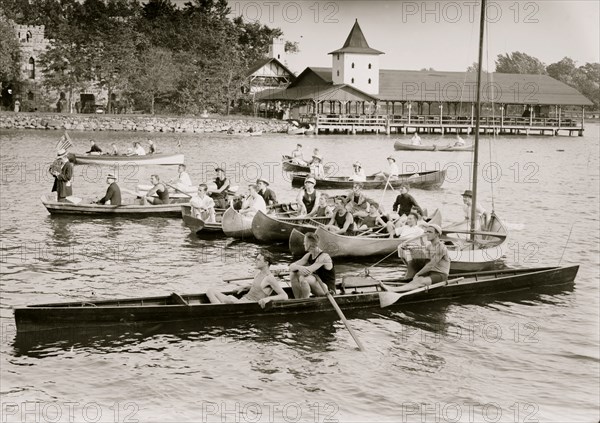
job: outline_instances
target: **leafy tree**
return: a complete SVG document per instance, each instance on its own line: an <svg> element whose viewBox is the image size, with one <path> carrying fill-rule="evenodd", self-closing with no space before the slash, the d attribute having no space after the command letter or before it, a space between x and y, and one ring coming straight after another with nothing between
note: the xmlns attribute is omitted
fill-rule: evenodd
<svg viewBox="0 0 600 423"><path fill-rule="evenodd" d="M3 20L0 20L0 82L6 83L20 79L20 65L19 42L11 25L7 22Z"/></svg>
<svg viewBox="0 0 600 423"><path fill-rule="evenodd" d="M538 59L521 52L514 52L512 53L508 53L504 55L500 54L496 61L496 72L503 73L528 74L546 74L546 66Z"/></svg>

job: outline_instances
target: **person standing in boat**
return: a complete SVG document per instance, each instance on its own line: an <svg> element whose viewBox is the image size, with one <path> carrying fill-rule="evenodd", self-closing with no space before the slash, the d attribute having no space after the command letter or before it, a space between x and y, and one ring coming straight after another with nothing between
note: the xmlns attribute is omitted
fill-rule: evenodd
<svg viewBox="0 0 600 423"><path fill-rule="evenodd" d="M335 198L335 208L334 213L329 223L325 227L325 229L332 233L341 234L345 234L354 230L354 218L350 210L352 206L344 203L344 198L339 196Z"/></svg>
<svg viewBox="0 0 600 423"><path fill-rule="evenodd" d="M317 212L319 203L320 193L315 189L316 181L314 177L308 176L304 182L304 187L299 191L296 202L299 206L299 215L308 217L315 216Z"/></svg>
<svg viewBox="0 0 600 423"><path fill-rule="evenodd" d="M360 162L358 161L357 161L353 163L353 175L348 179L355 182L366 182L367 179L364 171Z"/></svg>
<svg viewBox="0 0 600 423"><path fill-rule="evenodd" d="M217 208L222 208L224 209L228 207L226 196L226 192L230 187L230 181L226 177L224 169L220 168L216 168L215 170L217 177L213 180L217 188L216 190L211 191L210 195L215 202Z"/></svg>
<svg viewBox="0 0 600 423"><path fill-rule="evenodd" d="M398 214L400 218L400 223L403 224L413 208L421 215L423 215L423 211L416 201L413 196L409 194L410 186L408 183L402 183L399 189L400 194L397 196L392 208L394 212Z"/></svg>
<svg viewBox="0 0 600 423"><path fill-rule="evenodd" d="M265 179L259 178L256 182L257 188L258 186L258 191L259 195L263 198L267 206L271 206L277 203L276 195L274 191L269 188L269 183Z"/></svg>
<svg viewBox="0 0 600 423"><path fill-rule="evenodd" d="M53 185L52 192L57 192L57 201L62 202L66 201L66 198L73 195L72 187L73 169L73 165L69 159L67 151L64 149L60 149L57 153L57 160L50 169L50 173L54 176L55 180Z"/></svg>
<svg viewBox="0 0 600 423"><path fill-rule="evenodd" d="M168 183L174 184L180 189L184 191L189 188L193 186L191 179L189 175L186 170L186 165L181 163L178 167L178 175L177 179L171 181Z"/></svg>
<svg viewBox="0 0 600 423"><path fill-rule="evenodd" d="M207 195L208 188L206 184L203 183L198 186L198 195L193 197L190 202L192 209L192 213L194 217L198 218L211 223L216 223L215 202L211 197Z"/></svg>
<svg viewBox="0 0 600 423"><path fill-rule="evenodd" d="M206 293L210 303L217 304L229 304L257 302L262 309L271 301L278 300L287 300L288 296L270 270L270 267L274 261L273 257L268 251L263 251L256 256L255 267L258 271L250 285L241 287L237 291L238 295L247 290L248 291L243 297L239 298L234 295L228 295L218 291L213 288L209 288Z"/></svg>
<svg viewBox="0 0 600 423"><path fill-rule="evenodd" d="M112 205L119 206L122 204L121 193L120 188L117 183L117 179L114 175L109 173L107 177L106 181L109 186L104 197L94 202L97 204L105 204L108 202Z"/></svg>
<svg viewBox="0 0 600 423"><path fill-rule="evenodd" d="M153 174L150 179L153 186L153 188L148 191L145 197L145 201L150 204L155 205L168 204L170 203L169 192L167 188L164 184L160 182L159 175ZM152 197L155 193L158 197Z"/></svg>
<svg viewBox="0 0 600 423"><path fill-rule="evenodd" d="M301 299L310 297L311 293L316 296L326 296L328 292L335 294L336 290L335 268L332 260L330 256L318 247L319 237L314 233L307 233L304 237L304 247L307 252L301 259L289 265L291 285L295 299Z"/></svg>
<svg viewBox="0 0 600 423"><path fill-rule="evenodd" d="M465 190L462 195L463 201L463 209L465 220L459 223L460 224L466 223L470 229L471 214L472 204L472 190ZM475 229L477 230L481 229L482 223L484 227L485 227L489 221L489 215L485 209L477 202L476 208L475 225Z"/></svg>
<svg viewBox="0 0 600 423"><path fill-rule="evenodd" d="M97 145L96 144L94 140L90 139L90 150L85 152L87 153L85 154L100 154L102 153L102 149Z"/></svg>
<svg viewBox="0 0 600 423"><path fill-rule="evenodd" d="M252 184L248 186L249 190L249 196L245 199L243 203L242 208L239 213L246 216L254 216L259 210L266 214L267 210L266 204L262 196L258 193L258 189L257 185Z"/></svg>
<svg viewBox="0 0 600 423"><path fill-rule="evenodd" d="M394 290L397 291L408 291L443 281L447 281L450 269L451 261L449 257L447 248L440 238L442 231L441 227L435 224L427 224L425 231L427 239L430 243L427 247L427 252L430 259L423 267L412 276L412 281L405 285Z"/></svg>

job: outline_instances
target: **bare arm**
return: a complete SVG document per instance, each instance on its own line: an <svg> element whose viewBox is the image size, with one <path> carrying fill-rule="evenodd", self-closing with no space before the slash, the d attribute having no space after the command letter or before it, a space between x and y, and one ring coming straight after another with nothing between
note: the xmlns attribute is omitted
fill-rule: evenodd
<svg viewBox="0 0 600 423"><path fill-rule="evenodd" d="M158 189L162 187L164 191L164 186L160 183L156 185L151 189L147 192L146 197L150 197L155 194L158 190Z"/></svg>
<svg viewBox="0 0 600 423"><path fill-rule="evenodd" d="M420 276L427 273L437 264L441 261L443 257L442 251L439 247L435 249L435 250L433 254L430 259L424 267L413 276L415 277Z"/></svg>
<svg viewBox="0 0 600 423"><path fill-rule="evenodd" d="M318 210L318 206L320 198L320 194L317 190L316 194L315 199L313 206L313 208L309 211L307 215L310 216L312 216L316 214Z"/></svg>
<svg viewBox="0 0 600 423"><path fill-rule="evenodd" d="M267 279L269 285L277 295L272 295L262 299L258 301L259 305L263 308L269 302L276 300L285 300L289 298L287 294L281 287L279 283L274 276L270 275Z"/></svg>

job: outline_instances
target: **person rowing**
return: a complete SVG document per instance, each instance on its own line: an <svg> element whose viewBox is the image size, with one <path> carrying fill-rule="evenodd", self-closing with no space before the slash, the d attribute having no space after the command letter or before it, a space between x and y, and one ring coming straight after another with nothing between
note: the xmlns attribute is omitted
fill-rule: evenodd
<svg viewBox="0 0 600 423"><path fill-rule="evenodd" d="M230 187L230 180L226 177L224 168L219 167L215 169L216 175L214 182L217 188L216 190L211 191L210 195L213 199L217 208L228 208L228 203L226 198L227 192L226 192Z"/></svg>
<svg viewBox="0 0 600 423"><path fill-rule="evenodd" d="M296 201L300 207L299 208L299 215L311 217L316 215L318 208L320 193L315 190L316 181L314 177L308 176L304 182L304 186L298 194Z"/></svg>
<svg viewBox="0 0 600 423"><path fill-rule="evenodd" d="M152 174L150 180L153 186L147 193L144 199L149 204L156 205L169 204L170 200L168 188L162 183L161 183L158 175ZM158 197L152 197L155 193Z"/></svg>
<svg viewBox="0 0 600 423"><path fill-rule="evenodd" d="M287 300L288 296L270 270L270 266L274 263L273 257L268 251L263 251L257 255L255 262L255 268L259 272L255 275L251 284L241 287L237 291L238 295L245 291L249 291L240 298L234 295L228 295L218 291L214 288L209 288L206 293L210 302L214 304L225 304L248 303L257 302L262 309L270 302L276 300Z"/></svg>
<svg viewBox="0 0 600 423"><path fill-rule="evenodd" d="M430 243L427 247L427 252L430 259L421 270L417 271L412 277L412 281L401 287L394 290L398 291L410 291L421 287L448 280L451 262L449 257L447 248L440 238L442 234L442 230L440 226L435 224L427 224L425 231L427 239Z"/></svg>
<svg viewBox="0 0 600 423"><path fill-rule="evenodd" d="M105 196L98 200L93 203L105 205L108 201L112 205L118 206L122 204L121 193L120 188L117 183L117 179L114 175L109 173L107 177L106 181L109 186L107 189Z"/></svg>
<svg viewBox="0 0 600 423"><path fill-rule="evenodd" d="M307 253L299 260L293 263L289 266L292 289L295 299L301 299L310 297L311 293L316 296L326 296L328 291L335 294L335 269L334 264L330 256L318 247L319 239L315 233L307 233L304 237L304 247Z"/></svg>
<svg viewBox="0 0 600 423"><path fill-rule="evenodd" d="M198 187L197 196L195 196L191 199L190 204L192 208L192 214L197 218L211 223L215 223L216 221L215 205L214 201L211 197L207 195L208 188L206 184L202 183Z"/></svg>

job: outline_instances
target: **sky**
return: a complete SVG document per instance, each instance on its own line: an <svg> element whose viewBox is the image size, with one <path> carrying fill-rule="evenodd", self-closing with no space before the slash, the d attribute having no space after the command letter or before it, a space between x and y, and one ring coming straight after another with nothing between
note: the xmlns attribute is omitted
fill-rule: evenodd
<svg viewBox="0 0 600 423"><path fill-rule="evenodd" d="M288 67L297 74L308 66L331 67L331 57L328 53L341 47L357 19L370 46L385 53L380 56L380 68L412 70L427 68L443 71L463 71L477 59L480 0L436 1L417 1L395 0L384 1L350 0L326 1L276 0L243 1L229 0L233 16L242 16L248 22L258 21L271 27L282 28L285 40L298 42L300 53L286 56ZM558 61L567 56L575 60L579 66L589 62L600 62L600 0L543 0L539 1L517 0L489 0L488 5L488 33L483 68L494 70L496 55L517 51L536 57L547 65Z"/></svg>

